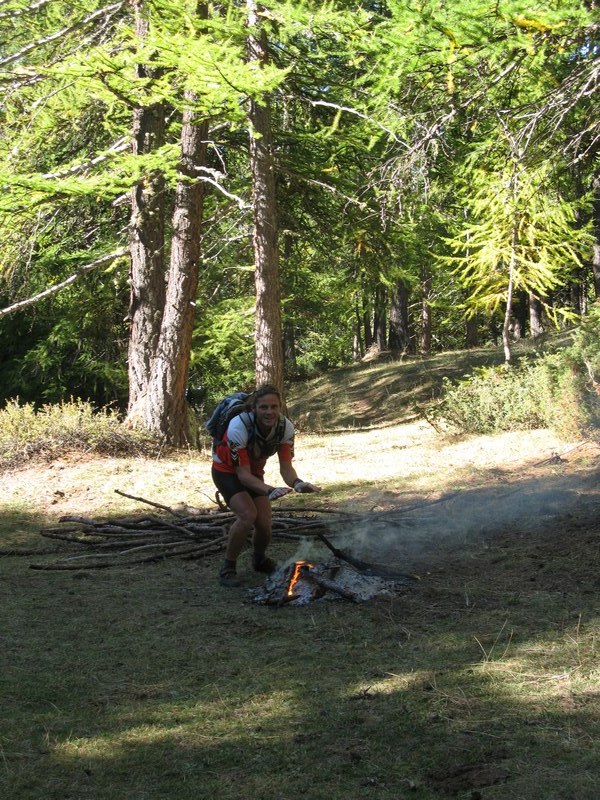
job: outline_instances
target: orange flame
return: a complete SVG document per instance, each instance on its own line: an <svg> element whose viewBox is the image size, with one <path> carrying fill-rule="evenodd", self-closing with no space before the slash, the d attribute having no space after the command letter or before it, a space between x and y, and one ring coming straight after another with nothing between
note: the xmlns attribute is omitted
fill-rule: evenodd
<svg viewBox="0 0 600 800"><path fill-rule="evenodd" d="M294 566L294 570L288 585L287 597L292 596L294 588L300 578L303 567L311 568L314 565L306 561L297 561Z"/></svg>

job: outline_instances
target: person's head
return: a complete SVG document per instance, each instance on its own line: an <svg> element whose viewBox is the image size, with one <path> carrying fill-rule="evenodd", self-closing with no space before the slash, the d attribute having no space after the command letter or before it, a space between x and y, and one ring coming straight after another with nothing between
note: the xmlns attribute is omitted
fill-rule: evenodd
<svg viewBox="0 0 600 800"><path fill-rule="evenodd" d="M273 427L277 422L282 409L282 402L280 393L274 386L267 384L258 387L253 394L252 401L252 408L256 415L256 419L259 426L268 429Z"/></svg>

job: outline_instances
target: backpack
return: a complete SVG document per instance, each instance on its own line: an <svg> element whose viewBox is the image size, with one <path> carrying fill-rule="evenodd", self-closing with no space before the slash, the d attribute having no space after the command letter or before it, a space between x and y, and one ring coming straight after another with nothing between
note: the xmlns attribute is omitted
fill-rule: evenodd
<svg viewBox="0 0 600 800"><path fill-rule="evenodd" d="M250 395L244 392L236 392L225 397L218 403L205 425L213 440L214 445L222 441L228 426L233 418L245 412L249 412L249 403ZM249 429L248 421L244 420L247 428Z"/></svg>
<svg viewBox="0 0 600 800"><path fill-rule="evenodd" d="M234 417L241 416L249 434L249 441L256 441L263 455L269 457L275 453L284 437L286 424L285 417L281 416L277 424L277 428L274 438L267 443L257 430L250 415L250 403L251 395L244 392L236 392L225 397L218 403L205 425L206 430L210 433L213 441L213 447L222 442L229 424Z"/></svg>

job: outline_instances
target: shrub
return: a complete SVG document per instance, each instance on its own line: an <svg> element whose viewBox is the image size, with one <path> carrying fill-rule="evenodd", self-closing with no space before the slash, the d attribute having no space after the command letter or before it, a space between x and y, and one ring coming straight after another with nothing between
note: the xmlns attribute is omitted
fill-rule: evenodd
<svg viewBox="0 0 600 800"><path fill-rule="evenodd" d="M565 437L585 435L600 426L600 305L596 305L575 334L571 346L559 352L540 356L532 360L524 360L518 366L485 368L455 383L446 380L441 401L433 413L433 420L467 433L494 433L504 431L548 427Z"/></svg>
<svg viewBox="0 0 600 800"><path fill-rule="evenodd" d="M509 369L505 367L492 367L483 369L453 385L447 378L444 382L443 399L436 411L436 417L452 427L467 433L494 433L502 431L545 427L545 420L540 404L541 387L536 383L526 381L522 370Z"/></svg>
<svg viewBox="0 0 600 800"><path fill-rule="evenodd" d="M116 412L108 410L96 411L89 403L77 400L54 405L46 405L37 410L33 404L20 404L18 400L10 400L0 414L0 468L15 467L33 458L51 459L70 451L95 452L110 455L126 455L147 453L158 449L158 440L147 432L125 428Z"/></svg>

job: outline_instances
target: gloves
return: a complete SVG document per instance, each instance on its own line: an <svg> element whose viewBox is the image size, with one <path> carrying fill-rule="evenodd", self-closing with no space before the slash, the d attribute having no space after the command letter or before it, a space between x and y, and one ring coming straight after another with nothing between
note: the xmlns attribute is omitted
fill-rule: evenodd
<svg viewBox="0 0 600 800"><path fill-rule="evenodd" d="M274 488L269 492L268 497L269 501L273 501L278 499L291 492L293 490L288 487L281 487L277 488Z"/></svg>
<svg viewBox="0 0 600 800"><path fill-rule="evenodd" d="M294 483L294 491L301 493L309 493L316 492L320 491L320 487L317 487L310 483L299 479Z"/></svg>

